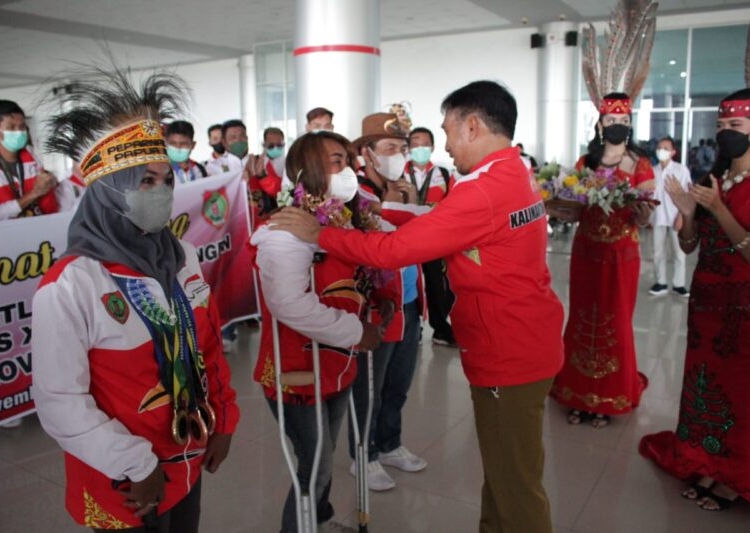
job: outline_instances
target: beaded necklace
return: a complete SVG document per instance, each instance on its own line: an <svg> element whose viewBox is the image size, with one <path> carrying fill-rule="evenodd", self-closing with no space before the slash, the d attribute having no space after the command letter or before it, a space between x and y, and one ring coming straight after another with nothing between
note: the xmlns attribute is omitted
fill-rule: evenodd
<svg viewBox="0 0 750 533"><path fill-rule="evenodd" d="M729 169L724 172L722 179L722 190L726 193L733 187L743 182L750 172L750 169L747 169L741 172L730 179L728 179Z"/></svg>

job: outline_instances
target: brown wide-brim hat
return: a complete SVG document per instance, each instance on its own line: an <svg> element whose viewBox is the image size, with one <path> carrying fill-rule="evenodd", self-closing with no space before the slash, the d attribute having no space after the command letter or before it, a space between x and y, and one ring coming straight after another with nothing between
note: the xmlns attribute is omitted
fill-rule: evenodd
<svg viewBox="0 0 750 533"><path fill-rule="evenodd" d="M373 141L389 138L407 139L409 134L409 128L399 118L396 114L388 113L375 113L365 117L362 122L362 135L351 143L358 152L361 147Z"/></svg>

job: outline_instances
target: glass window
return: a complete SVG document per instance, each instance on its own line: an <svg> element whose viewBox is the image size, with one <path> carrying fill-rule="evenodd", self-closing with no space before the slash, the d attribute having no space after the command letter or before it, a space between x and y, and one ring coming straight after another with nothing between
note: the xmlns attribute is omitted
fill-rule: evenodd
<svg viewBox="0 0 750 533"><path fill-rule="evenodd" d="M717 106L721 98L733 92L745 87L744 76L745 43L747 42L747 25L706 28L697 28L693 30L691 56L690 93L693 107L708 106Z"/></svg>
<svg viewBox="0 0 750 533"><path fill-rule="evenodd" d="M705 111L697 111L695 110L691 112L691 120L690 135L688 141L688 151L686 163L690 170L693 181L703 177L709 172L714 162L716 153L715 139L717 115L717 110Z"/></svg>
<svg viewBox="0 0 750 533"><path fill-rule="evenodd" d="M294 65L291 40L255 45L254 53L256 84L256 100L258 124L260 139L264 129L271 126L281 128L287 137L292 133L296 133L295 97L294 84Z"/></svg>
<svg viewBox="0 0 750 533"><path fill-rule="evenodd" d="M656 31L650 62L651 66L649 74L640 96L653 100L653 109L663 108L680 107L685 106L685 91L687 72L687 66L688 30Z"/></svg>

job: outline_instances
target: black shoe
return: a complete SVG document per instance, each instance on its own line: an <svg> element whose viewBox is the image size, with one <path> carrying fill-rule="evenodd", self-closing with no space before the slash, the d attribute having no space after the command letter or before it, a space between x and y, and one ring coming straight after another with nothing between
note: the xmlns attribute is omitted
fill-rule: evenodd
<svg viewBox="0 0 750 533"><path fill-rule="evenodd" d="M659 296L667 294L668 290L668 286L656 283L650 288L649 293L650 294L655 296Z"/></svg>
<svg viewBox="0 0 750 533"><path fill-rule="evenodd" d="M690 294L688 290L684 287L673 287L673 292L679 296L684 298L688 298Z"/></svg>
<svg viewBox="0 0 750 533"><path fill-rule="evenodd" d="M453 348L457 347L457 344L452 334L445 334L433 333L432 340L433 344L445 346Z"/></svg>

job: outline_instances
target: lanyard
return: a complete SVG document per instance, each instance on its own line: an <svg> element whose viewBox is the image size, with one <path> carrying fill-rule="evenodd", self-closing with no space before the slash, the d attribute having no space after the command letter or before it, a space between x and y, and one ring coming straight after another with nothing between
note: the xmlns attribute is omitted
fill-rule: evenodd
<svg viewBox="0 0 750 533"><path fill-rule="evenodd" d="M426 172L425 180L420 189L418 189L418 204L424 206L428 190L430 186L431 178L434 172L437 167L434 166ZM417 185L413 162L409 167L409 175L412 183L416 189Z"/></svg>
<svg viewBox="0 0 750 533"><path fill-rule="evenodd" d="M20 160L15 162L15 164L11 163L0 157L0 165L14 194L16 199L20 199L24 193L24 168L22 163Z"/></svg>
<svg viewBox="0 0 750 533"><path fill-rule="evenodd" d="M199 403L206 399L205 373L202 358L197 349L196 329L194 313L184 292L176 279L173 285L173 297L171 303L174 313L170 314L155 300L142 279L113 276L125 297L136 311L152 337L155 357L159 367L161 384L171 394L175 410L180 408L197 409ZM196 382L201 386L196 388Z"/></svg>

